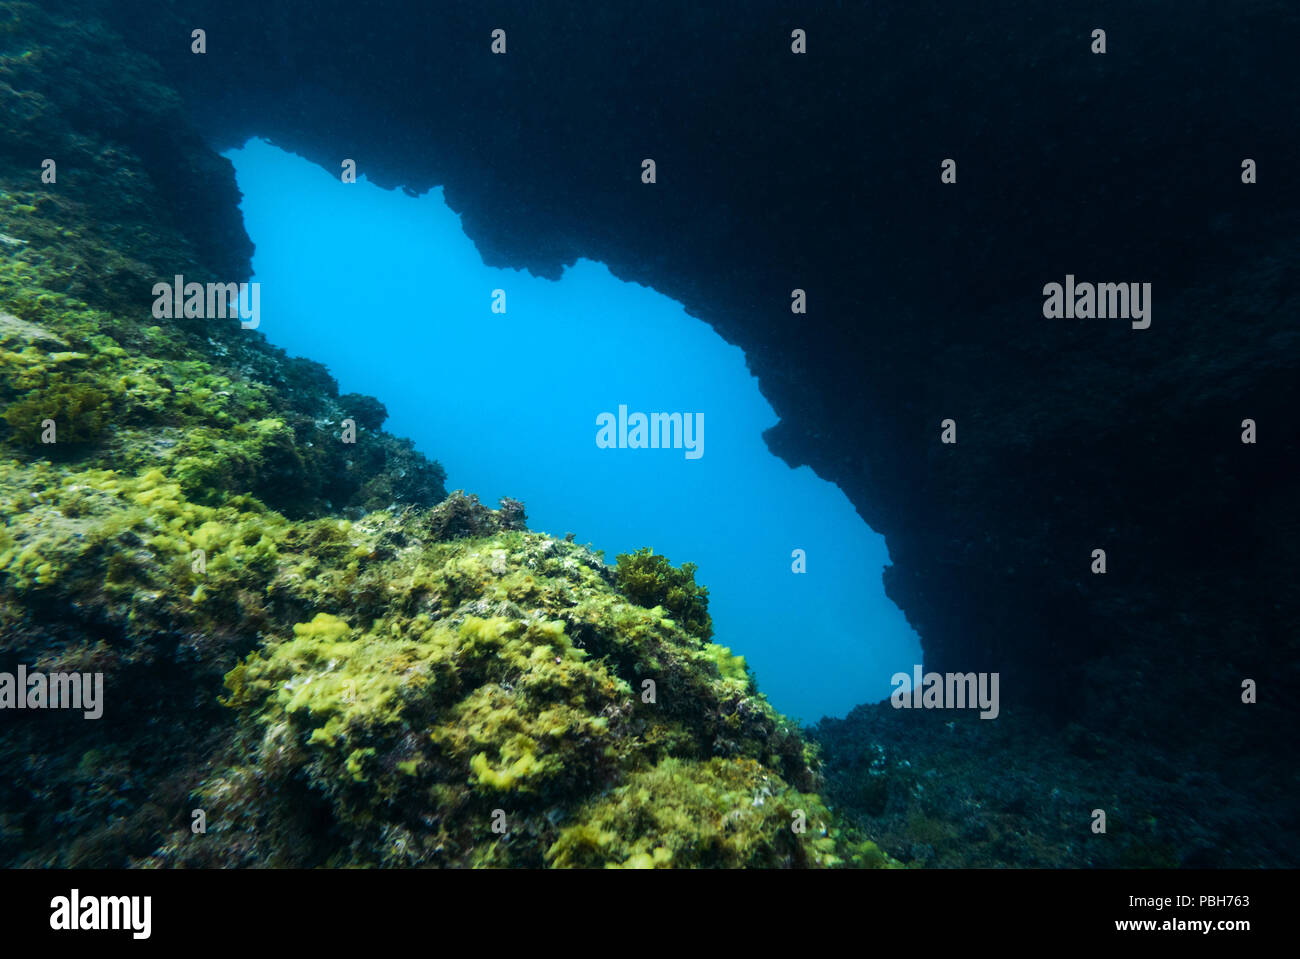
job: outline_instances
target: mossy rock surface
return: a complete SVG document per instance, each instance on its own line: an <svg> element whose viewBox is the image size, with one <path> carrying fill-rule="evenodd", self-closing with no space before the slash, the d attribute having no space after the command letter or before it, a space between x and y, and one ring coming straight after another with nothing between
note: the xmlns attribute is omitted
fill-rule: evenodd
<svg viewBox="0 0 1300 959"><path fill-rule="evenodd" d="M661 608L637 606L612 586L616 573L592 550L537 533L506 529L494 535L443 541L431 537L439 518L412 510L402 515L374 514L348 529L349 563L308 578L286 571L271 587L313 607L328 607L266 642L227 674L228 705L239 712L241 759L212 777L199 789L201 805L230 811L198 844L180 835L159 860L195 863L242 861L288 865L713 866L878 864L865 849L842 840L815 789L816 778L800 735L759 696L741 660L682 629ZM371 597L360 609L352 597Z"/></svg>

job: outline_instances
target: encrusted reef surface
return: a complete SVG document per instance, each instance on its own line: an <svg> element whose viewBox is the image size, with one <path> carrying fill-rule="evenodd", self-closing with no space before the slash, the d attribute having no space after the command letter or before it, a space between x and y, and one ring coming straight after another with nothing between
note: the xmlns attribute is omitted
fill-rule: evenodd
<svg viewBox="0 0 1300 959"><path fill-rule="evenodd" d="M591 549L517 528L458 493L431 512L373 513L354 524L323 521L310 526L310 555L289 555L270 592L302 621L278 630L226 676L227 701L241 716L235 761L207 779L198 792L201 807L225 810L223 821L198 842L183 829L151 862L167 864L578 866L779 866L886 862L872 847L845 843L813 789L816 781L798 731L777 716L756 693L743 659L689 631L664 605L637 606L618 590L628 565L612 569ZM436 530L448 510L475 510L482 535L439 541ZM660 600L668 604L673 570L660 558Z"/></svg>
<svg viewBox="0 0 1300 959"><path fill-rule="evenodd" d="M889 866L875 846L841 831L819 796L816 752L759 695L743 660L711 641L706 591L682 568L645 549L609 566L593 549L527 530L522 504L506 499L496 511L459 491L446 495L442 468L382 430L383 406L371 397L341 395L322 366L286 356L236 321L155 320L151 285L172 278L246 280L249 247L238 222L232 168L200 140L159 71L83 10L0 2L0 670L103 674L102 717L88 720L79 710L6 710L0 718L0 864L11 866L240 865ZM57 183L40 182L42 158L57 158ZM357 423L356 443L341 442L343 419Z"/></svg>
<svg viewBox="0 0 1300 959"><path fill-rule="evenodd" d="M1039 714L1015 709L990 722L971 712L896 710L884 703L858 706L845 719L824 719L809 732L824 756L827 801L887 853L918 867L959 868L1031 867L1036 868L1285 868L1298 857L1293 794L1285 788L1291 772L1264 772L1246 788L1232 778L1233 764L1221 753L1232 746L1214 738L1170 748L1161 743L1107 736L1079 723L1045 727ZM1094 831L1095 809L1105 813L1105 833Z"/></svg>

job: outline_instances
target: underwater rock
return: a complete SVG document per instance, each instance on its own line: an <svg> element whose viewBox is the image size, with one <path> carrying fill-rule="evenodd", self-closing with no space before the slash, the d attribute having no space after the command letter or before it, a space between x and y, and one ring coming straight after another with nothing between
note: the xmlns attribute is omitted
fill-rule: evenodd
<svg viewBox="0 0 1300 959"><path fill-rule="evenodd" d="M351 557L345 569L319 568L314 579L287 571L306 568L300 556L271 584L278 605L326 610L274 633L226 675L227 704L239 714L238 741L197 791L197 803L210 813L205 837L179 831L149 863L161 865L793 866L888 865L889 859L862 840L849 840L816 794L815 763L795 729L771 710L744 670L727 668L727 652L688 634L660 609L636 606L616 591L598 553L535 533L513 530L447 540L437 510L371 515L345 532Z"/></svg>
<svg viewBox="0 0 1300 959"><path fill-rule="evenodd" d="M844 719L824 719L806 733L820 747L825 778L822 794L841 818L886 853L914 865L954 868L1169 868L1192 865L1243 868L1285 868L1299 855L1288 793L1261 776L1256 794L1245 795L1215 772L1224 765L1212 740L1193 748L1165 749L1073 725L1055 727L1033 711L1016 709L989 723L966 711L922 713L894 709L888 702L858 706ZM1107 833L1099 835L1089 829L1092 809L1108 811Z"/></svg>
<svg viewBox="0 0 1300 959"><path fill-rule="evenodd" d="M496 532L526 529L523 505L507 497L501 499L501 510L493 510L481 504L475 494L466 495L463 490L455 490L429 512L427 521L434 537L440 540L450 540L465 537L482 537Z"/></svg>

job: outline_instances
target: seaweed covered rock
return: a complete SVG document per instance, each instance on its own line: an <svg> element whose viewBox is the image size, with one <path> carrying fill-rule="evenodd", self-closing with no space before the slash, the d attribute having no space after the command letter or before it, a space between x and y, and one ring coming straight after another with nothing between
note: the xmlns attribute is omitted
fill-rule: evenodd
<svg viewBox="0 0 1300 959"><path fill-rule="evenodd" d="M740 658L682 628L660 607L639 607L616 589L599 553L536 533L506 529L489 536L444 540L437 510L373 515L346 530L351 563L307 577L288 564L269 588L283 605L323 610L272 637L227 674L228 705L239 713L239 746L199 790L198 802L209 813L207 836L178 832L156 863L308 865L699 866L884 864L885 857L841 837L815 790L817 779L802 739L758 694Z"/></svg>
<svg viewBox="0 0 1300 959"><path fill-rule="evenodd" d="M431 533L439 539L447 540L465 537L479 537L502 531L526 529L525 516L522 504L509 498L502 498L500 510L493 510L483 505L475 494L467 494L462 490L455 490L430 512L428 521Z"/></svg>
<svg viewBox="0 0 1300 959"><path fill-rule="evenodd" d="M148 856L189 807L188 794L230 737L233 717L218 702L224 674L283 619L265 588L287 550L316 535L296 524L309 518L440 503L445 494L442 467L380 429L382 404L357 394L342 396L321 365L291 358L234 320L159 320L152 315L152 284L181 274L196 280L246 281L252 248L242 228L232 167L205 145L154 66L76 4L49 10L30 3L0 2L0 625L0 669L95 672L104 678L103 716L93 721L56 710L9 715L0 729L0 864L11 866L124 866ZM343 443L342 421L356 422L355 442Z"/></svg>
<svg viewBox="0 0 1300 959"><path fill-rule="evenodd" d="M188 496L217 506L224 496L248 493L295 518L351 509L354 514L402 503L434 505L445 497L443 469L380 428L387 411L377 399L340 393L322 365L289 356L234 319L155 319L153 285L180 275L197 282L246 282L252 246L242 228L232 165L206 146L151 60L134 55L111 29L72 4L60 14L23 2L0 2L0 441L18 458L64 460L74 456L82 465L139 473L158 467L180 479ZM355 424L355 436L344 437L347 420Z"/></svg>
<svg viewBox="0 0 1300 959"><path fill-rule="evenodd" d="M704 640L710 639L713 633L711 617L708 612L708 588L696 584L694 577L697 566L691 562L675 569L665 556L653 553L649 548L642 548L630 554L617 555L616 583L622 591L642 605L662 605L678 618L686 629Z"/></svg>
<svg viewBox="0 0 1300 959"><path fill-rule="evenodd" d="M837 864L868 868L890 868L898 865L869 841L846 842L836 828L828 828L830 815L817 797L794 791L752 759L719 759L687 764L670 757L635 775L624 785L583 808L547 853L548 863L566 867L658 868L679 865L704 865L726 867L766 867Z"/></svg>

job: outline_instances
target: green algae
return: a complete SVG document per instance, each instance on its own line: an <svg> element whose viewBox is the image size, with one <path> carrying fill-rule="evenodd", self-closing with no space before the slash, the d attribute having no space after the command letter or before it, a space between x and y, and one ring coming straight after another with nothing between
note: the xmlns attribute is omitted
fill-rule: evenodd
<svg viewBox="0 0 1300 959"><path fill-rule="evenodd" d="M660 868L678 866L700 866L720 868L812 866L886 867L896 865L870 842L846 843L833 825L833 818L817 796L795 791L753 759L717 759L688 763L671 757L630 777L628 782L584 807L545 854L553 866L592 868Z"/></svg>
<svg viewBox="0 0 1300 959"><path fill-rule="evenodd" d="M630 554L617 555L616 582L619 588L635 602L646 607L662 606L690 632L705 640L712 636L712 621L707 611L708 599L708 588L696 584L694 577L697 567L694 563L686 563L675 569L665 556L653 553L649 548L643 548Z"/></svg>
<svg viewBox="0 0 1300 959"><path fill-rule="evenodd" d="M231 746L237 712L220 706L223 676L266 635L312 618L309 601L282 585L302 580L321 592L346 591L364 546L338 528L339 514L435 505L445 497L442 469L382 429L382 404L355 394L342 397L323 366L288 356L234 321L159 321L151 315L151 285L180 273L196 281L246 279L251 246L238 228L237 195L229 164L202 145L175 94L159 83L155 68L82 14L0 0L0 236L0 288L0 649L6 662L104 673L110 702L98 723L9 723L0 732L0 781L29 785L0 794L0 863L13 866L125 866L147 858L192 808L189 793ZM89 788L78 770L83 756L111 756L100 788ZM159 143L166 143L173 177L160 179L149 172ZM354 411L360 427L354 445L340 442L338 423ZM42 157L58 160L58 182L42 181ZM365 768L364 748L352 767Z"/></svg>
<svg viewBox="0 0 1300 959"><path fill-rule="evenodd" d="M108 393L96 388L95 381L55 374L48 377L36 393L10 405L0 414L9 425L16 443L31 446L39 442L48 420L56 426L58 440L67 443L93 442L102 436L110 413ZM59 363L58 354L50 354L51 365Z"/></svg>
<svg viewBox="0 0 1300 959"><path fill-rule="evenodd" d="M817 781L799 736L758 694L740 658L685 631L658 608L636 607L612 586L613 572L589 549L517 529L452 542L425 539L440 523L414 511L400 515L376 514L349 528L380 555L387 540L409 547L380 562L388 599L363 626L336 613L318 613L267 642L227 674L227 704L241 712L241 734L254 765L230 767L201 790L251 811L240 837L287 834L304 803L323 802L329 818L354 839L324 859L332 865L394 865L387 836L400 835L402 864L459 865L593 865L596 854L583 837L592 831L614 837L599 849L602 865L861 865L862 853L830 830L833 818L810 789ZM704 807L734 817L706 840L683 826ZM298 582L295 591L342 600L326 583ZM504 844L488 828L496 809L513 825ZM636 695L644 678L655 678L661 697L650 703ZM256 804L252 794L270 784L276 800ZM811 824L804 833L792 828L795 809ZM279 849L263 850L275 862L297 862ZM309 849L312 837L300 834L289 846ZM636 831L636 840L620 839L619 825ZM371 560L356 567L363 580Z"/></svg>

